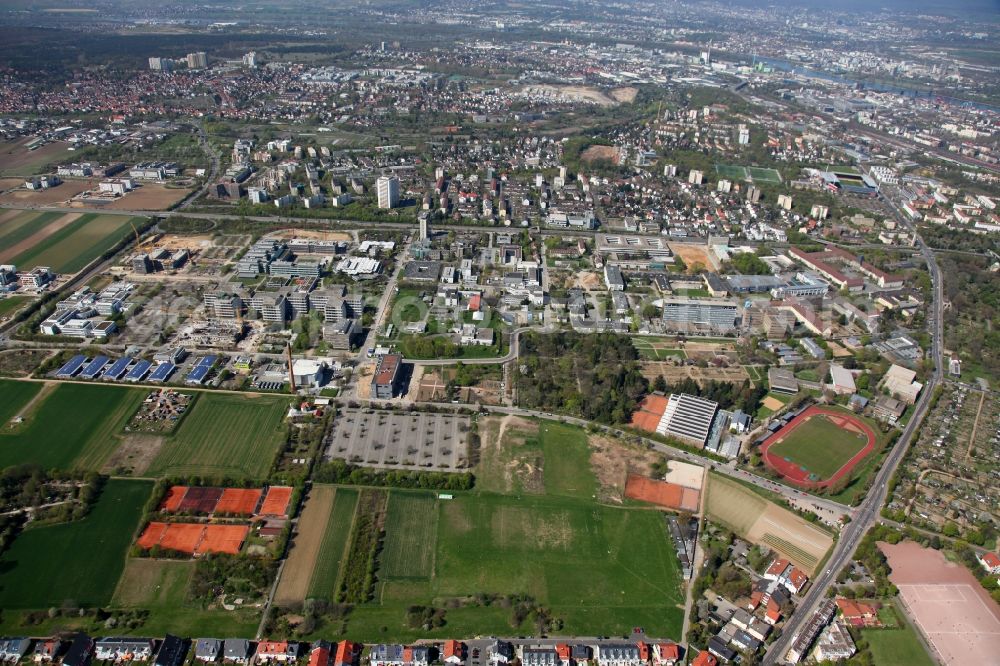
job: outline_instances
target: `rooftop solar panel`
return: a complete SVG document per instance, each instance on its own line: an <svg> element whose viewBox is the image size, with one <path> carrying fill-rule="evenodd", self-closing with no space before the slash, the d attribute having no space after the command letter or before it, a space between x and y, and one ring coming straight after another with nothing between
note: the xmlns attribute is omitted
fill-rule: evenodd
<svg viewBox="0 0 1000 666"><path fill-rule="evenodd" d="M200 359L197 364L197 367L211 367L216 361L218 357L214 355L210 355Z"/></svg>
<svg viewBox="0 0 1000 666"><path fill-rule="evenodd" d="M148 373L152 365L149 361L141 360L131 370L126 377L126 381L130 381L134 382L141 381Z"/></svg>
<svg viewBox="0 0 1000 666"><path fill-rule="evenodd" d="M150 381L155 381L159 382L166 381L174 371L175 366L167 361L158 365L149 378Z"/></svg>
<svg viewBox="0 0 1000 666"><path fill-rule="evenodd" d="M71 377L77 373L87 360L85 355L76 355L60 368L56 375L58 377Z"/></svg>
<svg viewBox="0 0 1000 666"><path fill-rule="evenodd" d="M125 373L128 367L131 363L133 359L130 357L125 357L115 361L109 369L104 374L104 379L120 379Z"/></svg>
<svg viewBox="0 0 1000 666"><path fill-rule="evenodd" d="M201 383L207 375L210 368L210 366L203 365L199 365L189 372L185 380L188 382Z"/></svg>
<svg viewBox="0 0 1000 666"><path fill-rule="evenodd" d="M84 369L81 374L81 377L86 378L93 378L97 376L109 361L109 357L101 355L94 358Z"/></svg>

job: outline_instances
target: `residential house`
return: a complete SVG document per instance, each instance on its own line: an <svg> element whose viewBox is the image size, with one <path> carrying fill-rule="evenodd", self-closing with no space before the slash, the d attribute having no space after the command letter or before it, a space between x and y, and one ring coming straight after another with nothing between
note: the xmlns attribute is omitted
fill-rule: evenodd
<svg viewBox="0 0 1000 666"><path fill-rule="evenodd" d="M195 659L200 661L209 663L216 662L219 658L222 652L222 640L211 638L198 638L195 644Z"/></svg>
<svg viewBox="0 0 1000 666"><path fill-rule="evenodd" d="M247 663L250 659L252 654L250 642L246 639L235 638L225 639L223 646L223 662L238 663L238 664Z"/></svg>
<svg viewBox="0 0 1000 666"><path fill-rule="evenodd" d="M526 647L522 649L521 662L523 666L558 666L559 660L556 650L549 648L530 648Z"/></svg>
<svg viewBox="0 0 1000 666"><path fill-rule="evenodd" d="M181 666L184 662L188 652L190 645L189 641L173 635L167 634L161 643L152 666Z"/></svg>
<svg viewBox="0 0 1000 666"><path fill-rule="evenodd" d="M854 627L877 627L882 625L878 617L878 608L869 604L844 598L837 598L835 601L843 619L846 623Z"/></svg>
<svg viewBox="0 0 1000 666"><path fill-rule="evenodd" d="M260 663L281 662L279 663L293 662L298 659L300 648L298 642L278 641L271 641L265 640L259 642L257 646L256 657L256 661Z"/></svg>
<svg viewBox="0 0 1000 666"><path fill-rule="evenodd" d="M397 644L379 644L372 647L369 656L371 666L401 666L404 662L404 646Z"/></svg>
<svg viewBox="0 0 1000 666"><path fill-rule="evenodd" d="M313 643L309 656L309 662L308 666L331 666L331 657L332 655L331 644L325 641L320 640Z"/></svg>
<svg viewBox="0 0 1000 666"><path fill-rule="evenodd" d="M94 641L87 635L79 633L72 640L62 662L63 666L89 666L94 654Z"/></svg>
<svg viewBox="0 0 1000 666"><path fill-rule="evenodd" d="M798 594L808 581L808 576L803 572L797 568L791 565L789 561L783 558L777 558L770 564L763 577L768 580L773 580L784 586L787 590L793 594Z"/></svg>
<svg viewBox="0 0 1000 666"><path fill-rule="evenodd" d="M444 645L441 656L444 663L456 665L464 663L465 657L465 644L456 640L447 640Z"/></svg>
<svg viewBox="0 0 1000 666"><path fill-rule="evenodd" d="M428 647L424 646L411 646L404 648L403 660L404 666L427 666L430 661L430 651Z"/></svg>
<svg viewBox="0 0 1000 666"><path fill-rule="evenodd" d="M978 558L981 565L987 571L992 574L1000 574L1000 558L995 552L987 552Z"/></svg>
<svg viewBox="0 0 1000 666"><path fill-rule="evenodd" d="M600 644L597 649L597 659L601 666L640 666L643 662L637 645L620 643Z"/></svg>
<svg viewBox="0 0 1000 666"><path fill-rule="evenodd" d="M20 637L15 638L0 638L0 661L5 662L19 662L28 652L31 645L31 639Z"/></svg>
<svg viewBox="0 0 1000 666"><path fill-rule="evenodd" d="M737 657L737 652L728 646L728 641L718 636L714 636L708 640L708 651L713 655L728 662L733 660Z"/></svg>
<svg viewBox="0 0 1000 666"><path fill-rule="evenodd" d="M713 655L707 651L703 650L696 657L692 662L691 666L718 666L718 659Z"/></svg>
<svg viewBox="0 0 1000 666"><path fill-rule="evenodd" d="M677 663L680 659L681 654L679 645L671 642L669 643L658 643L653 646L654 660L655 666L672 666Z"/></svg>
<svg viewBox="0 0 1000 666"><path fill-rule="evenodd" d="M33 660L37 663L45 663L54 661L61 653L64 646L63 642L57 639L49 639L36 644L33 654Z"/></svg>
<svg viewBox="0 0 1000 666"><path fill-rule="evenodd" d="M586 666L590 661L592 654L591 649L589 646L581 644L573 644L570 649L570 657L575 666Z"/></svg>
<svg viewBox="0 0 1000 666"><path fill-rule="evenodd" d="M856 646L847 628L838 621L834 620L820 636L815 651L816 657L818 661L836 662L849 659L856 653Z"/></svg>
<svg viewBox="0 0 1000 666"><path fill-rule="evenodd" d="M100 661L145 661L152 657L154 645L152 639L139 639L116 637L105 637L97 640L95 644L95 656Z"/></svg>
<svg viewBox="0 0 1000 666"><path fill-rule="evenodd" d="M499 640L495 640L489 649L490 661L493 665L502 664L508 664L515 659L515 652L514 647L510 642ZM378 666L375 663L371 666Z"/></svg>
<svg viewBox="0 0 1000 666"><path fill-rule="evenodd" d="M360 644L344 640L338 643L334 658L333 666L355 666L358 662L363 646Z"/></svg>

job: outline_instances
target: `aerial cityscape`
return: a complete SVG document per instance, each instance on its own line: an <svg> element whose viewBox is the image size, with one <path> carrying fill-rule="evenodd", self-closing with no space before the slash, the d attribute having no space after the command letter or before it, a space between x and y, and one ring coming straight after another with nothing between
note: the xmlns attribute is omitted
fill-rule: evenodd
<svg viewBox="0 0 1000 666"><path fill-rule="evenodd" d="M250 1L234 5L109 0L0 0L0 662L76 666L268 666L692 666L806 664L1000 666L1000 6L992 1L639 0L520 2L468 0Z"/></svg>

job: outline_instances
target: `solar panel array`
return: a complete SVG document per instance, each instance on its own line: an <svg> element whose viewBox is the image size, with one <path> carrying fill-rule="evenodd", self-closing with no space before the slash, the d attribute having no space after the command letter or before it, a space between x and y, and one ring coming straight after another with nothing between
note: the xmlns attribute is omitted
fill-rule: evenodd
<svg viewBox="0 0 1000 666"><path fill-rule="evenodd" d="M103 379L118 380L126 373L128 366L132 363L133 359L130 357L124 357L114 362L108 370L103 374Z"/></svg>
<svg viewBox="0 0 1000 666"><path fill-rule="evenodd" d="M81 373L81 377L87 379L92 379L98 376L107 364L110 359L106 356L101 355L96 357L85 367Z"/></svg>
<svg viewBox="0 0 1000 666"><path fill-rule="evenodd" d="M159 364L150 376L148 381L155 382L165 382L175 370L175 367L172 363L164 362Z"/></svg>
<svg viewBox="0 0 1000 666"><path fill-rule="evenodd" d="M82 355L76 355L60 368L56 375L58 377L72 377L77 373L87 360L86 356Z"/></svg>
<svg viewBox="0 0 1000 666"><path fill-rule="evenodd" d="M138 382L143 380L149 372L152 365L149 361L143 360L139 360L125 378L126 381L133 382Z"/></svg>

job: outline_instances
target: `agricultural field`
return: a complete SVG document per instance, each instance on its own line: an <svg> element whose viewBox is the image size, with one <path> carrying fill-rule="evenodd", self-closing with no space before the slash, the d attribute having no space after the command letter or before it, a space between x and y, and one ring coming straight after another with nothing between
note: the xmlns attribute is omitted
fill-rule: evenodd
<svg viewBox="0 0 1000 666"><path fill-rule="evenodd" d="M0 322L9 316L14 314L18 310L30 301L30 297L26 296L8 296L0 300Z"/></svg>
<svg viewBox="0 0 1000 666"><path fill-rule="evenodd" d="M262 479L267 475L285 431L283 418L288 402L286 397L264 396L249 396L213 393L206 393L200 397L175 434L167 438L146 472L151 476L192 475L219 477Z"/></svg>
<svg viewBox="0 0 1000 666"><path fill-rule="evenodd" d="M42 168L49 164L72 154L67 151L69 144L65 142L52 142L30 152L25 145L32 140L28 137L16 141L0 143L0 175L4 176L25 178L41 173Z"/></svg>
<svg viewBox="0 0 1000 666"><path fill-rule="evenodd" d="M710 474L707 489L706 511L709 519L719 523L751 542L773 549L812 575L832 545L833 540L830 534L793 513L769 501L735 481L716 474Z"/></svg>
<svg viewBox="0 0 1000 666"><path fill-rule="evenodd" d="M40 383L5 380L0 380L0 394L4 395L0 405L0 437L7 433L10 428L9 422L38 394L42 387Z"/></svg>
<svg viewBox="0 0 1000 666"><path fill-rule="evenodd" d="M10 609L59 607L68 601L89 607L109 604L125 564L126 554L152 488L152 482L114 479L107 482L92 510L84 519L68 523L29 529L19 535L10 548L0 559L0 607Z"/></svg>
<svg viewBox="0 0 1000 666"><path fill-rule="evenodd" d="M0 252L0 260L22 266L48 266L58 273L76 273L132 232L132 225L138 225L143 219L119 215L85 214L70 213L60 214L44 213L40 216L56 215L54 219L45 218L28 222L28 227L35 230L30 236Z"/></svg>
<svg viewBox="0 0 1000 666"><path fill-rule="evenodd" d="M112 386L75 384L56 384L25 411L23 423L0 431L0 467L19 464L32 463L46 468L100 470L106 459L120 446L123 426L138 407L145 395L143 390Z"/></svg>

